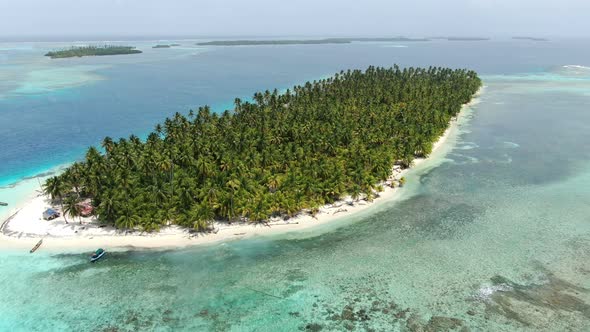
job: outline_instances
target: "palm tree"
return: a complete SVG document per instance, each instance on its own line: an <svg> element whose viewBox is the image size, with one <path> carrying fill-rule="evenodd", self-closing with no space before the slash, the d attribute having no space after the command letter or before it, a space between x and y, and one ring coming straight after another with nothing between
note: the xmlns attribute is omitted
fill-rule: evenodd
<svg viewBox="0 0 590 332"><path fill-rule="evenodd" d="M113 139L107 136L103 139L102 146L105 150L107 154L107 156L113 151L114 145Z"/></svg>
<svg viewBox="0 0 590 332"><path fill-rule="evenodd" d="M82 210L79 204L80 202L78 198L74 196L69 196L65 199L65 203L62 208L63 210L64 218L64 220L66 215L68 215L73 218L78 217L80 217L79 222L82 225L81 210Z"/></svg>
<svg viewBox="0 0 590 332"><path fill-rule="evenodd" d="M48 178L43 186L43 193L51 198L51 200L55 201L56 199L60 199L61 201L61 197L63 192L63 186L61 181L61 177L54 176L49 178Z"/></svg>
<svg viewBox="0 0 590 332"><path fill-rule="evenodd" d="M52 201L59 200L59 201L64 218L65 223L68 224L62 198L66 190L62 178L57 176L53 176L46 180L45 185L44 183L43 190L44 194L50 196Z"/></svg>
<svg viewBox="0 0 590 332"><path fill-rule="evenodd" d="M402 187L403 187L406 182L406 181L405 177L401 177L399 180L399 186Z"/></svg>
<svg viewBox="0 0 590 332"><path fill-rule="evenodd" d="M211 207L205 204L194 204L190 210L187 216L188 221L187 225L195 230L200 231L208 229L211 221L213 220L214 216L213 209L212 211Z"/></svg>
<svg viewBox="0 0 590 332"><path fill-rule="evenodd" d="M130 230L132 230L137 224L139 220L139 216L131 211L129 207L126 207L122 210L126 211L121 215L119 216L115 222L115 225L119 228Z"/></svg>

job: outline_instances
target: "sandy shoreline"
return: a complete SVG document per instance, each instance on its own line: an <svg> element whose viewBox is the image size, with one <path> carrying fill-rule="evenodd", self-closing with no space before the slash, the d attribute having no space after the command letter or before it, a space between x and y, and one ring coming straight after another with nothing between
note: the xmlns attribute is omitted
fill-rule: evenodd
<svg viewBox="0 0 590 332"><path fill-rule="evenodd" d="M41 213L51 205L46 197L38 194L24 204L11 218L8 222L2 221L3 228L0 237L0 248L13 249L30 249L43 237L43 244L40 250L47 249L72 250L93 250L99 247L110 248L172 248L215 243L252 237L283 233L317 227L356 214L380 203L392 201L398 196L399 187L393 188L383 184L384 189L372 203L363 200L355 201L350 197L322 207L315 217L303 213L286 221L281 219L273 220L266 225L258 224L235 223L231 224L214 222L216 232L212 233L192 233L185 229L175 226L164 227L157 233L126 232L107 227L99 227L91 218L84 218L82 222L68 218L69 224L65 224L63 217L50 221L42 220ZM457 119L453 119L449 127L433 146L431 158L457 129ZM397 168L393 168L393 180L398 179L427 159L419 158L414 160L412 167L402 170ZM460 118L465 115L465 109L474 103L481 92L480 88L470 103L466 104L459 115Z"/></svg>

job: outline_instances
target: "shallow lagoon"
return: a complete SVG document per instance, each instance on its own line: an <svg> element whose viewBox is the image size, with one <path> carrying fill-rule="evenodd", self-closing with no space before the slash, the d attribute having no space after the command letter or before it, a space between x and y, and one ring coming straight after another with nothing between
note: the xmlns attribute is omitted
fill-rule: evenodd
<svg viewBox="0 0 590 332"><path fill-rule="evenodd" d="M0 112L13 117L15 128L23 127L15 142L25 144L28 132L22 117L49 122L42 114L52 112L58 127L60 116L74 116L81 111L103 115L90 126L81 125L67 141L57 134L41 144L54 147L60 163L73 160L86 145L96 143L106 134L114 136L145 131L172 111L185 111L188 105L210 103L222 108L236 96L246 96L256 90L285 86L349 67L363 67L369 64L444 65L473 67L481 72L487 89L462 125L456 142L445 156L439 156L411 173L401 201L381 204L378 208L318 230L174 251L132 251L112 253L100 264L87 264L87 253L38 252L34 255L5 251L0 254L0 330L231 330L235 331L348 330L444 330L448 328L501 331L565 330L582 331L590 329L590 150L586 147L590 137L590 69L579 67L574 71L562 65L587 65L589 51L577 43L562 42L540 43L521 42L455 43L438 42L395 48L380 45L251 47L205 50L194 58L177 49L175 55L147 54L156 58L134 63L128 59L95 72L103 79L38 95L17 96L0 101ZM11 146L0 153L22 158L1 168L2 175L13 176L26 164L41 169L44 164L55 165L34 153L39 146L33 144L30 157ZM0 135L15 135L16 131L3 125ZM30 113L24 112L29 105L38 105ZM81 65L97 65L95 58ZM513 54L499 59L498 54Z"/></svg>

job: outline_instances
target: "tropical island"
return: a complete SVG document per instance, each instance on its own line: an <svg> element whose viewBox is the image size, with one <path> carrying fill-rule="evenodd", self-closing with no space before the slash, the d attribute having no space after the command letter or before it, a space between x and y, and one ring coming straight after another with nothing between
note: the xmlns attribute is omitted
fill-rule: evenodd
<svg viewBox="0 0 590 332"><path fill-rule="evenodd" d="M180 44L174 43L172 44L158 44L152 47L153 48L169 48L174 47L181 46Z"/></svg>
<svg viewBox="0 0 590 332"><path fill-rule="evenodd" d="M53 59L60 58L80 57L89 56L99 56L116 55L135 54L142 53L142 51L138 50L134 47L130 46L106 45L102 46L90 46L72 47L65 49L54 51L50 51L44 55Z"/></svg>
<svg viewBox="0 0 590 332"><path fill-rule="evenodd" d="M365 71L358 70L341 72L330 78L309 82L280 93L276 90L255 93L252 102L235 99L235 109L216 115L206 105L185 116L178 113L157 125L144 142L135 135L115 141L107 136L102 143L104 154L96 147L89 148L84 161L74 163L60 175L49 178L43 186L44 191L65 214L74 217L90 212L102 224L118 228L152 231L168 225L176 225L200 231L209 230L212 222L266 223L270 218L289 218L302 213L313 215L324 205L335 202L349 195L356 201L360 198L369 201L378 196L384 185L403 186L403 178L388 182L394 170L410 166L415 158L427 156L464 104L469 102L482 83L474 71L440 68L394 68L370 67Z"/></svg>
<svg viewBox="0 0 590 332"><path fill-rule="evenodd" d="M353 42L411 42L428 41L428 39L422 38L392 37L386 37L384 38L331 38L321 39L299 40L291 40L287 39L283 40L224 40L196 43L200 46L245 46L268 45L306 45L329 44L349 44Z"/></svg>

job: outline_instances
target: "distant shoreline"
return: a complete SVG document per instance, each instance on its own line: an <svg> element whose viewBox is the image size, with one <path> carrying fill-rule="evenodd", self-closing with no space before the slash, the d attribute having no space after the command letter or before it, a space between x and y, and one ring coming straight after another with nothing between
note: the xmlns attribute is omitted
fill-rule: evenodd
<svg viewBox="0 0 590 332"><path fill-rule="evenodd" d="M94 56L122 55L133 54L138 54L143 52L135 47L131 46L120 46L106 45L104 46L92 46L76 47L72 47L65 49L55 51L51 51L44 54L52 59L67 58L77 57Z"/></svg>
<svg viewBox="0 0 590 332"><path fill-rule="evenodd" d="M388 37L383 38L336 38L316 39L294 40L287 39L265 40L217 40L206 42L202 42L196 43L196 45L203 46L251 46L274 45L307 45L330 44L349 44L353 42L416 42L429 41L429 39L424 38Z"/></svg>
<svg viewBox="0 0 590 332"><path fill-rule="evenodd" d="M514 40L521 40L538 41L549 41L548 39L544 38L535 37L523 36L515 36L511 38Z"/></svg>
<svg viewBox="0 0 590 332"><path fill-rule="evenodd" d="M45 221L40 218L43 209L50 206L47 197L39 195L28 201L6 224L0 236L0 249L29 249L43 237L43 246L39 249L62 250L93 250L99 247L126 249L124 248L180 248L190 246L211 244L260 236L265 236L313 228L343 219L375 206L379 203L392 201L398 198L399 187L391 188L386 181L382 183L384 190L371 202L363 200L354 200L349 196L333 203L323 206L315 217L303 212L292 218L285 220L278 218L271 220L266 224L254 224L243 222L235 222L231 224L224 222L217 222L213 224L215 231L207 233L193 233L184 228L176 226L163 227L159 232L147 233L136 231L132 232L119 230L108 227L98 227L94 218L84 218L81 226L77 220L69 220L69 224L65 224L62 217L51 221ZM415 159L411 167L406 169L392 168L392 175L388 181L398 181L410 170L427 160L447 142L449 137L456 133L459 118L466 116L465 108L475 104L483 90L481 87L469 103L465 104L456 119L451 120L449 127L435 143L429 157Z"/></svg>

